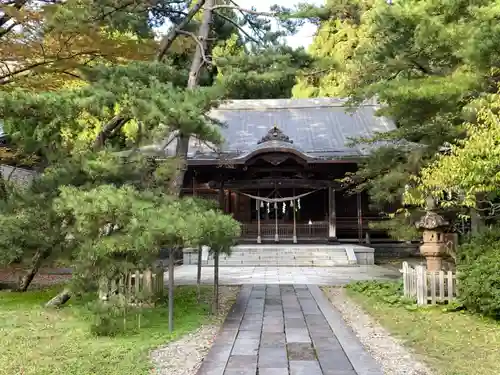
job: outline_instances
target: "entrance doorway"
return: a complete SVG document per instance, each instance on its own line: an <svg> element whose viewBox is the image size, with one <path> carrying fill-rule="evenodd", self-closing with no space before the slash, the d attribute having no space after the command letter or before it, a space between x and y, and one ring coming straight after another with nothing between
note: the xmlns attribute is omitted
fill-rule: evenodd
<svg viewBox="0 0 500 375"><path fill-rule="evenodd" d="M258 243L267 242L287 242L296 243L302 240L313 240L322 242L328 240L328 194L326 189L315 190L305 189L282 188L278 189L259 190L255 195L242 193L250 198L250 223L243 223L243 232L246 239L254 238Z"/></svg>

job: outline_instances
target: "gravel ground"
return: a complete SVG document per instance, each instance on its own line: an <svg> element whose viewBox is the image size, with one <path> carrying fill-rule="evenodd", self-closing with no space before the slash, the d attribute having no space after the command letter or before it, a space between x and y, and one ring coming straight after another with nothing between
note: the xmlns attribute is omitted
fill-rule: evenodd
<svg viewBox="0 0 500 375"><path fill-rule="evenodd" d="M215 322L211 324L203 326L197 330L188 334L173 342L165 346L152 351L151 356L155 369L154 375L195 375L201 365L203 358L207 355L223 321L229 310L234 302L239 291L239 287L232 287L220 286L220 313Z"/></svg>
<svg viewBox="0 0 500 375"><path fill-rule="evenodd" d="M356 304L347 298L343 289L339 288L325 288L324 290L334 307L338 309L342 315L345 321L352 329L358 338L375 360L381 365L385 375L432 375L430 369L416 358L416 355L411 353L408 349L403 346L401 341L390 336L388 332L377 323Z"/></svg>

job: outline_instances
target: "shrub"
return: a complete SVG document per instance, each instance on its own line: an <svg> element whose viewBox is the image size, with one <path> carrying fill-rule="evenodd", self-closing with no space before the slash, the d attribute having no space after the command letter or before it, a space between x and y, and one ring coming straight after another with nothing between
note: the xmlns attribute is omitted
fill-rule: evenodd
<svg viewBox="0 0 500 375"><path fill-rule="evenodd" d="M482 255L496 250L500 241L500 227L492 227L494 228L485 229L479 234L473 237L468 241L459 246L457 257L457 263L465 265L471 264Z"/></svg>
<svg viewBox="0 0 500 375"><path fill-rule="evenodd" d="M457 271L459 299L467 309L479 313L496 318L500 318L500 232L499 228L487 229L479 235L474 237L467 243L459 247L457 263Z"/></svg>
<svg viewBox="0 0 500 375"><path fill-rule="evenodd" d="M375 298L380 301L392 305L397 305L409 307L415 305L414 301L408 299L403 296L403 285L401 281L397 282L389 281L359 281L347 285L347 289L353 292L361 294L370 297Z"/></svg>

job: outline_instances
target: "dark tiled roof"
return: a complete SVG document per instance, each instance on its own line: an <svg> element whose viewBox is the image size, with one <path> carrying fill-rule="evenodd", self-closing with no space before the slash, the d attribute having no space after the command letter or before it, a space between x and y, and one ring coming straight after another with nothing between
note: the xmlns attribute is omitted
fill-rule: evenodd
<svg viewBox="0 0 500 375"><path fill-rule="evenodd" d="M315 99L237 100L227 102L210 112L209 116L227 125L221 131L225 141L221 146L222 153L232 157L241 157L252 152L266 145L257 143L276 125L293 143L292 147L313 158L326 159L357 157L365 155L369 149L358 146L348 147L351 139L361 137L369 137L379 132L387 132L395 129L393 122L385 118L375 116L375 112L379 107L373 102L368 102L360 106L357 110L350 112L344 106L346 100L335 98L319 98ZM192 140L189 155L193 159L210 159L217 158L217 154L212 148L197 140ZM166 148L167 156L175 152L175 140Z"/></svg>

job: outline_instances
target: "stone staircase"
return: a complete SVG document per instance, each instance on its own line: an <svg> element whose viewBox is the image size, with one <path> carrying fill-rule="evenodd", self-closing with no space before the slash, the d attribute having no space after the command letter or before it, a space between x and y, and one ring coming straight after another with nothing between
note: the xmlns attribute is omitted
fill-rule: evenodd
<svg viewBox="0 0 500 375"><path fill-rule="evenodd" d="M344 245L300 245L275 244L271 245L239 245L234 247L230 256L221 255L219 262L220 266L287 266L321 267L342 266L361 264L374 264L372 260L370 263L370 255L373 259L373 249L364 246ZM184 264L197 264L197 254L186 249L184 252ZM204 250L202 258L203 265L209 266L213 266L213 257L208 255L208 251Z"/></svg>

